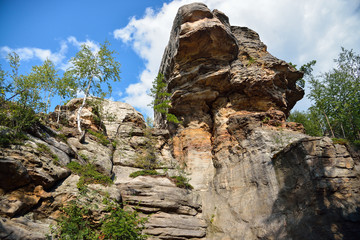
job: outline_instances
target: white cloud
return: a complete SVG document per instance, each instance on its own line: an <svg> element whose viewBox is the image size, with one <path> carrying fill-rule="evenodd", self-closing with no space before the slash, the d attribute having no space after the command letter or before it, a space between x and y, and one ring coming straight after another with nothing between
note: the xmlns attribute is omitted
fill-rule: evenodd
<svg viewBox="0 0 360 240"><path fill-rule="evenodd" d="M26 61L34 59L38 59L42 61L44 61L47 59L51 60L55 64L59 64L65 59L65 55L67 51L68 48L66 43L62 41L60 49L58 52L52 53L52 51L48 49L32 48L28 47L20 48L13 49L7 46L5 46L0 48L1 55L5 58L8 53L15 52L19 55L20 59Z"/></svg>
<svg viewBox="0 0 360 240"><path fill-rule="evenodd" d="M85 96L85 92L81 90L78 90L76 94L76 97L79 98L84 98Z"/></svg>
<svg viewBox="0 0 360 240"><path fill-rule="evenodd" d="M262 40L268 47L268 51L278 58L301 65L314 59L318 62L315 71L320 72L328 71L333 65L333 59L337 57L341 46L349 49L353 48L358 54L360 50L360 27L360 14L354 12L359 6L359 0L321 0L317 1L307 0L300 1L282 0L274 1L262 0L256 1L250 0L246 1L232 0L202 0L211 9L218 9L223 12L229 17L231 25L246 26L258 32ZM151 86L151 82L157 74L164 49L168 41L173 20L179 7L193 1L183 0L175 0L167 4L164 4L160 10L156 11L150 8L146 9L144 17L137 19L133 16L126 27L113 31L115 38L131 45L134 50L145 62L145 68L138 83L132 84L126 89L127 96L123 100L148 113L152 110L146 105L152 100L146 94ZM305 110L309 105L309 101L305 99L306 103L302 102L300 108Z"/></svg>
<svg viewBox="0 0 360 240"><path fill-rule="evenodd" d="M76 37L72 36L71 36L67 38L67 41L75 46L79 49L80 49L83 44L84 44L90 48L90 49L93 53L97 53L100 49L100 48L99 44L91 40L87 39L83 42L77 40Z"/></svg>
<svg viewBox="0 0 360 240"><path fill-rule="evenodd" d="M0 54L4 59L8 54L12 52L16 52L19 56L21 61L28 61L36 59L43 61L47 59L51 60L54 64L59 66L64 71L72 65L66 60L66 55L68 51L70 44L80 50L82 44L86 44L90 48L92 52L97 53L100 49L99 44L91 40L87 39L84 41L78 41L75 37L71 36L65 41L60 41L60 48L57 52L53 52L49 49L44 49L32 47L15 48L15 49L11 48L7 46L0 47Z"/></svg>

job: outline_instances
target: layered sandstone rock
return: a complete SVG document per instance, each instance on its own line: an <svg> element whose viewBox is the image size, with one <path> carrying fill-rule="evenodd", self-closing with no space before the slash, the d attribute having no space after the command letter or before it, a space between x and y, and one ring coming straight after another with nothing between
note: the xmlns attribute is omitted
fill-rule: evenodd
<svg viewBox="0 0 360 240"><path fill-rule="evenodd" d="M236 27L230 26L228 18L222 13L216 10L212 12L203 4L194 3L184 6L179 9L174 21L169 43L165 50L159 72L163 73L168 84L167 89L172 95L170 99L172 104L171 112L184 120L185 126L195 121L201 121L211 128L213 121L209 116L214 109L220 104L229 106L236 111L242 110L255 111L267 111L271 109L282 110L286 115L303 95L303 90L296 85L297 80L302 77L302 73L296 70L284 61L277 59L267 52L266 47L261 41L257 33L245 27ZM156 119L158 125L164 126L164 120L158 115Z"/></svg>
<svg viewBox="0 0 360 240"><path fill-rule="evenodd" d="M146 233L156 239L178 239L203 238L206 234L206 224L202 217L201 205L197 202L198 196L189 190L178 188L169 176L177 175L176 164L170 146L169 131L161 129L148 129L141 114L128 104L90 98L81 117L83 127L102 134L110 142L105 142L94 135L87 133L84 143L79 143L75 118L82 99L74 99L50 115L50 125L53 129L40 125L35 127L23 145L13 145L7 148L1 148L0 155L0 239L27 239L32 240L47 239L46 235L50 234L50 226L56 224L56 220L60 215L60 207L74 200L79 201L88 206L97 205L100 209L92 209L93 218L98 219L105 213L101 210L102 201L106 195L134 210L141 211L144 216L151 214L147 223ZM115 184L105 187L98 184L92 184L88 186L89 190L86 195L80 193L77 186L80 177L65 167L71 161L76 161L82 164L92 163L97 170L113 178ZM162 168L167 168L166 173L156 177L140 177L134 178L128 177L131 173L142 169L138 165L138 158L144 154L150 146L158 162L157 170L163 173Z"/></svg>
<svg viewBox="0 0 360 240"><path fill-rule="evenodd" d="M160 71L164 74L172 106L169 111L177 116L183 122L177 125L166 122L164 116L158 114L154 117L159 128L151 130L146 128L143 116L128 104L91 98L82 113L82 127L103 134L102 140L95 135L87 134L84 142L78 142L79 134L76 128L76 115L82 99L74 99L51 114L49 126L36 126L23 144L0 149L0 239L45 239L60 213L60 207L75 199L82 204L99 206L97 210L93 209L93 218L98 220L102 215L102 201L105 196L122 203L126 209L137 209L143 216L149 216L145 231L151 239L255 239L360 239L360 233L360 169L359 156L350 153L346 146L335 144L328 138L316 138L305 135L300 124L286 122L286 118L294 104L302 97L303 92L295 83L303 75L285 62L270 55L256 33L248 28L230 26L228 17L217 10L211 11L204 4L196 3L181 7L175 19L169 42L164 54ZM90 183L88 195L80 194L77 185L80 177L72 173L64 166L72 160L82 164L93 163L99 171L114 178L114 184L109 187ZM141 169L138 160L149 154L156 159L159 176L141 176L133 178L128 175ZM194 189L178 188L170 176L184 174L184 168ZM1 128L0 134L6 133L9 129Z"/></svg>
<svg viewBox="0 0 360 240"><path fill-rule="evenodd" d="M230 26L228 18L218 10L210 11L204 4L195 3L181 7L176 15L169 42L165 50L159 71L164 75L172 107L168 110L182 120L182 125L167 123L163 115L156 113L155 118L157 126L169 129L173 137L173 154L177 161L181 163L190 174L192 184L201 198L202 215L208 226L206 239L310 239L353 239L349 236L359 236L359 232L350 229L359 227L358 194L355 190L359 183L359 179L357 165L344 147L332 144L329 139L311 138L303 134L301 125L286 122L286 118L293 106L305 93L295 83L303 75L287 63L274 57L269 53L256 32L245 27ZM306 224L306 219L315 219L311 223L319 222L322 227L314 228ZM315 199L320 203L325 201L330 208L323 208L319 211L320 204L308 204ZM309 141L318 149L316 153L310 150ZM320 158L330 152L332 153L331 160ZM346 197L340 193L340 189L346 189ZM339 206L336 211L332 211L331 205ZM342 211L347 213L345 217L340 216ZM342 200L336 200L338 195L342 195ZM353 223L347 223L351 215ZM303 203L296 202L297 196ZM321 174L314 178L313 173ZM312 191L306 196L306 191Z"/></svg>

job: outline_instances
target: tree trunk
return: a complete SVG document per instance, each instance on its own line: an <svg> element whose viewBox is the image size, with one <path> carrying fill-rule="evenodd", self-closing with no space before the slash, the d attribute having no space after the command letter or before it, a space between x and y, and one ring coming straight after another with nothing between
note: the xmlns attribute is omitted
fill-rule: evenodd
<svg viewBox="0 0 360 240"><path fill-rule="evenodd" d="M60 117L61 111L61 102L63 101L60 101L60 103L58 111L57 123L58 125Z"/></svg>
<svg viewBox="0 0 360 240"><path fill-rule="evenodd" d="M79 133L82 133L81 124L81 118L80 120L81 113L86 101L87 97L88 96L92 81L93 77L92 76L89 78L89 82L86 90L85 95L83 99L82 105L80 107L78 111L77 117L77 121L78 129Z"/></svg>
<svg viewBox="0 0 360 240"><path fill-rule="evenodd" d="M323 112L325 116L330 129L332 136L332 138L335 138L334 133L331 126L328 118L325 112Z"/></svg>
<svg viewBox="0 0 360 240"><path fill-rule="evenodd" d="M49 92L46 105L46 112L44 113L48 113L49 112L50 104L50 96L52 93L52 91L49 91Z"/></svg>
<svg viewBox="0 0 360 240"><path fill-rule="evenodd" d="M344 129L342 124L341 122L340 127L341 127L344 139L346 139L346 137Z"/></svg>

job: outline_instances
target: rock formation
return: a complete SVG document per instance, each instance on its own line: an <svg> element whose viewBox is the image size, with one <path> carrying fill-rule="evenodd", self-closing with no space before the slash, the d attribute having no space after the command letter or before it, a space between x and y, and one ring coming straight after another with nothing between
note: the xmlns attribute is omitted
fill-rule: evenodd
<svg viewBox="0 0 360 240"><path fill-rule="evenodd" d="M196 3L181 7L175 18L168 45L165 50L160 70L164 75L172 106L168 111L182 120L181 124L167 123L164 115L156 113L155 118L156 128L149 132L142 115L128 104L90 98L81 115L83 127L96 133L87 132L85 143L79 142L75 118L82 99L74 99L51 114L47 125L37 125L28 135L28 139L21 145L12 145L0 150L0 239L45 239L50 232L50 225L55 224L63 205L82 196L77 185L80 178L66 167L69 162L92 163L98 171L114 179L114 185L89 184L90 193L83 202L100 204L105 195L149 217L145 231L151 239L302 239L360 239L360 171L359 156L346 146L335 144L328 137L316 138L305 135L300 124L285 122L291 109L304 93L295 83L303 75L287 63L270 55L256 32L244 27L231 27L228 17L218 10L210 11L204 4ZM131 179L130 174L140 169L139 160L150 152L149 157L156 159L155 168L163 174L159 176L140 176ZM185 170L194 189L179 188L171 177ZM93 212L95 219L102 215L101 209Z"/></svg>
<svg viewBox="0 0 360 240"><path fill-rule="evenodd" d="M312 138L303 134L301 126L285 122L287 116L294 105L304 95L303 90L295 84L303 75L287 63L272 56L261 41L257 33L245 27L230 26L228 18L218 10L211 11L203 4L195 3L181 7L174 21L169 43L165 50L159 71L164 75L172 106L169 111L182 120L183 126L166 123L165 117L158 113L154 116L158 127L167 127L173 136L173 155L190 173L191 183L200 195L204 218L208 225L206 239L355 239L359 237L359 196L356 189L359 185L359 173L358 165L343 146L335 145L327 138Z"/></svg>

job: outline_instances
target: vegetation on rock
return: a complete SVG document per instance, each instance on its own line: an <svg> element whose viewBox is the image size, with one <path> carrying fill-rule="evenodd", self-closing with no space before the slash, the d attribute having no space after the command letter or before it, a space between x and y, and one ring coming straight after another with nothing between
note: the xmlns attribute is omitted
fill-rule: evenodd
<svg viewBox="0 0 360 240"><path fill-rule="evenodd" d="M136 157L135 161L136 167L138 167L147 170L153 170L160 167L160 163L156 155L158 154L156 153L157 149L156 146L157 142L156 138L152 135L152 128L148 127L144 130L145 145L144 143L144 151L139 151Z"/></svg>
<svg viewBox="0 0 360 240"><path fill-rule="evenodd" d="M105 97L107 94L111 94L112 90L109 80L116 81L120 81L120 73L119 69L121 64L117 62L114 57L115 52L108 49L110 43L106 41L105 43L101 45L99 52L94 52L85 44L81 46L81 50L70 61L73 66L69 69L67 71L70 76L77 81L80 90L84 92L84 96L82 104L78 111L77 117L77 121L78 129L80 133L82 132L80 118L82 110L90 93L95 96ZM107 86L107 92L103 92L101 84L103 84L104 82Z"/></svg>
<svg viewBox="0 0 360 240"><path fill-rule="evenodd" d="M154 79L152 87L150 91L150 96L154 98L151 104L155 112L158 112L165 116L166 116L166 120L169 122L176 123L180 123L180 122L174 114L168 112L171 107L171 101L167 98L169 98L171 94L166 91L166 88L167 84L165 83L163 74L159 73L158 73L157 77Z"/></svg>
<svg viewBox="0 0 360 240"><path fill-rule="evenodd" d="M53 237L60 239L82 239L86 240L105 239L118 239L141 240L148 238L142 232L145 227L145 224L148 218L141 218L136 211L125 211L120 204L112 200L106 198L102 201L105 205L103 211L104 213L100 219L94 219L94 212L99 211L97 205L86 204L73 200L63 207L61 209L62 214L57 220L58 222L56 226L53 226L52 233Z"/></svg>
<svg viewBox="0 0 360 240"><path fill-rule="evenodd" d="M129 177L136 178L134 177L142 176L161 175L160 173L155 170L141 170L134 172L129 175Z"/></svg>
<svg viewBox="0 0 360 240"><path fill-rule="evenodd" d="M71 171L81 176L78 183L77 184L78 189L82 192L86 192L87 188L86 187L87 184L98 183L96 184L108 185L113 183L112 179L96 170L95 166L90 163L85 164L87 165L82 165L76 162L70 162L67 166Z"/></svg>

